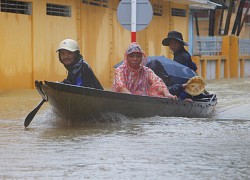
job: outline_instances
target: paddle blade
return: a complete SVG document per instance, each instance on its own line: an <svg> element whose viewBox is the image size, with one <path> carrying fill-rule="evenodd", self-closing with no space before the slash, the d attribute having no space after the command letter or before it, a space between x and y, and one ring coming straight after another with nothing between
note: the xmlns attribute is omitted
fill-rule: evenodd
<svg viewBox="0 0 250 180"><path fill-rule="evenodd" d="M47 101L45 99L41 99L43 100L35 107L37 108L35 108L29 113L25 119L24 124L25 128L30 124L36 114L43 104L43 103Z"/></svg>

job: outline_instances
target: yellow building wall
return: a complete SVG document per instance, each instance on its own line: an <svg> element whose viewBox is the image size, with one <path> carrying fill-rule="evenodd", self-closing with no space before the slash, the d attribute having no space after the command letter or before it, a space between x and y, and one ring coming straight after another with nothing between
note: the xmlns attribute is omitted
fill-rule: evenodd
<svg viewBox="0 0 250 180"><path fill-rule="evenodd" d="M250 39L250 24L246 25L243 25L242 30L241 28L240 38L246 39Z"/></svg>
<svg viewBox="0 0 250 180"><path fill-rule="evenodd" d="M120 2L116 0L112 1L114 2L112 8L112 19L111 21L112 25L111 29L112 35L112 40L110 44L111 48L110 55L110 62L111 64L109 78L110 76L110 86L113 80L114 72L113 64L114 65L118 63L123 60L125 51L128 46L131 42L131 32L123 28L118 21L117 16L117 8L119 3ZM137 40L138 38L138 33L137 35Z"/></svg>
<svg viewBox="0 0 250 180"><path fill-rule="evenodd" d="M110 71L110 56L112 36L109 19L110 12L110 8L105 8L83 4L82 5L81 22L82 24L81 29L82 29L81 33L82 37L82 47L84 59L89 63L93 70L96 75L104 87L110 86L110 77L108 76Z"/></svg>
<svg viewBox="0 0 250 180"><path fill-rule="evenodd" d="M89 63L97 77L105 88L110 88L113 78L114 69L113 66L117 63L123 60L125 51L131 41L131 32L123 28L119 23L117 19L117 8L120 0L109 0L109 8L99 7L85 4L80 0L24 0L32 3L32 15L26 15L0 12L0 22L5 25L0 27L0 89L23 88L34 88L34 80L62 81L67 76L67 72L61 63L59 62L56 50L60 42L66 38L76 39L80 46L81 53L84 59ZM137 41L148 55L164 55L169 57L169 49L161 44L162 40L166 37L169 30L178 30L182 32L186 41L188 36L187 21L188 17L183 18L177 17L171 17L170 13L171 7L184 8L188 11L186 5L174 4L172 7L170 2L162 1L163 12L162 16L153 16L152 20L147 28L136 33L137 37ZM46 15L46 3L62 5L66 5L71 7L71 17L63 17Z"/></svg>
<svg viewBox="0 0 250 180"><path fill-rule="evenodd" d="M169 31L170 25L169 26L170 16L170 3L168 2L164 2L163 5L164 12L163 12L162 16L153 16L152 20L149 25L146 29L147 37L146 35L147 48L147 52L149 56L153 56L156 55L160 56L162 55L167 56L168 54L167 55L168 52L166 46L163 46L162 44L162 40L167 37L167 35Z"/></svg>
<svg viewBox="0 0 250 180"><path fill-rule="evenodd" d="M34 80L62 81L67 75L67 73L65 69L58 59L58 55L56 52L57 47L62 40L66 38L71 38L77 40L80 44L77 34L77 12L78 4L74 3L70 0L52 0L48 1L44 0L37 1L33 1L33 18L32 22L33 26L33 36L32 34L33 41L33 45L34 53L33 57L34 67L33 71L34 73ZM46 3L58 4L63 5L71 6L71 17L63 17L46 15Z"/></svg>
<svg viewBox="0 0 250 180"><path fill-rule="evenodd" d="M176 3L169 3L169 5L165 8L169 10L166 11L169 12L169 31L171 31L173 30L181 32L183 36L183 40L186 42L188 42L188 28L189 10L188 5ZM176 8L185 10L186 12L186 17L175 16L171 16L171 14L170 13L172 8ZM165 55L166 56L171 59L173 59L173 55L170 49L168 49L170 48L165 46L165 47L167 51ZM168 31L167 30L165 37L167 37L167 35ZM187 49L188 51L188 47L186 47Z"/></svg>
<svg viewBox="0 0 250 180"><path fill-rule="evenodd" d="M32 63L32 46L31 33L32 29L31 22L31 16L25 15L19 15L12 13L8 13L0 12L0 20L1 24L0 29L0 89L6 88L4 89L21 88L32 88L32 68L33 70Z"/></svg>
<svg viewBox="0 0 250 180"><path fill-rule="evenodd" d="M170 30L175 30L181 32L183 36L183 39L188 42L188 26L189 20L188 22L189 16L189 10L188 5L182 4L172 3L174 4L170 4L170 8L175 8L184 9L186 11L186 15L185 17L175 16L170 16Z"/></svg>

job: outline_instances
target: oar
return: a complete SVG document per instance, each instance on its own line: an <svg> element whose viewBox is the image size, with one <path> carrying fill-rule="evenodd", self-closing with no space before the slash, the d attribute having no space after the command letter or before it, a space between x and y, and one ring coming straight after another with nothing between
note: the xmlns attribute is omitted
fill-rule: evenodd
<svg viewBox="0 0 250 180"><path fill-rule="evenodd" d="M42 99L42 101L29 113L25 119L24 124L25 128L30 124L36 114L43 104L43 103L47 101L44 99Z"/></svg>

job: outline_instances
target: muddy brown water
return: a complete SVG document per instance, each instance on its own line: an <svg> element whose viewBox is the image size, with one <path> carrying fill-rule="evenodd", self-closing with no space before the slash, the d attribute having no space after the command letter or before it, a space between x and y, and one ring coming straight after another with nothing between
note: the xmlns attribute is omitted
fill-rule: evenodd
<svg viewBox="0 0 250 180"><path fill-rule="evenodd" d="M172 179L250 179L250 79L232 79L230 80L207 81L207 90L217 94L218 100L214 117L210 118L197 118L157 117L137 119L133 119L122 116L106 116L105 120L73 127L66 125L55 116L49 104L45 103L39 111L28 128L24 128L23 123L26 116L42 99L35 90L0 90L0 179L129 179L155 179L159 180Z"/></svg>

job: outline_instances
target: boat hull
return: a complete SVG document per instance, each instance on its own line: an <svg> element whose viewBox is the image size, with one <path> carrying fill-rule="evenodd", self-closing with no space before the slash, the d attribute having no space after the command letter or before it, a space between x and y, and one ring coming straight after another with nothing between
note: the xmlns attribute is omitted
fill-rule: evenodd
<svg viewBox="0 0 250 180"><path fill-rule="evenodd" d="M65 119L71 121L77 121L81 120L86 119L108 113L116 113L124 115L124 116L137 118L142 117L164 116L165 117L198 117L196 118L204 117L208 117L212 116L213 111L217 101L216 97L214 97L208 101L196 102L197 101L190 102L179 100L174 102L172 99L166 98L152 97L113 92L100 90L84 87L80 87L71 85L67 85L62 83L51 82L45 81L43 85L40 81L38 89L40 94L44 94L53 108L56 113L61 116Z"/></svg>

